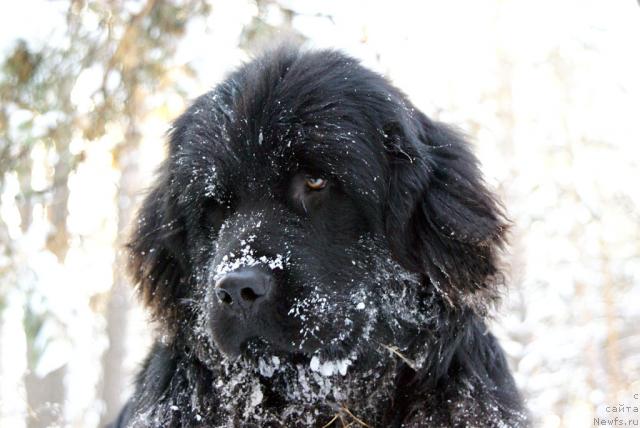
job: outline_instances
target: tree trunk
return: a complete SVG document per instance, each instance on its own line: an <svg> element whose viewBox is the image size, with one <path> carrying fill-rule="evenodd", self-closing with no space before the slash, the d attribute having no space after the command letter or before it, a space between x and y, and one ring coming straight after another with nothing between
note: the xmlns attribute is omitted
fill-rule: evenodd
<svg viewBox="0 0 640 428"><path fill-rule="evenodd" d="M63 409L65 398L65 392L64 380L67 369L66 364L40 378L34 371L37 361L36 352L33 347L38 331L31 331L27 330L27 351L29 366L29 370L24 379L26 389L28 409L27 426L31 428L43 428L61 424L64 420ZM47 249L53 253L60 263L64 263L69 244L69 236L66 223L69 192L67 184L72 162L68 147L68 138L60 136L59 158L56 163L52 186L53 190L52 198L47 206L47 212L52 232L47 238L46 245ZM23 198L18 205L21 216L21 228L23 232L27 232L32 222L31 183L31 171L28 169L20 174L20 182L23 193Z"/></svg>
<svg viewBox="0 0 640 428"><path fill-rule="evenodd" d="M46 246L57 258L60 263L64 263L65 258L69 247L69 235L66 223L68 212L68 206L69 194L68 181L69 175L72 169L72 156L69 151L68 144L63 144L58 149L58 153L59 159L55 166L53 182L52 199L48 206L48 212L47 213L52 229L51 233L47 236Z"/></svg>
<svg viewBox="0 0 640 428"><path fill-rule="evenodd" d="M66 370L66 365L49 373L42 378L38 376L32 371L25 376L25 384L27 392L27 401L28 407L27 424L28 428L45 428L62 425L64 421L63 407L65 394L64 381ZM29 345L33 341L28 341Z"/></svg>
<svg viewBox="0 0 640 428"><path fill-rule="evenodd" d="M127 235L128 226L133 216L135 206L134 197L138 191L139 173L138 167L140 134L136 124L138 119L138 88L135 81L129 81L130 87L130 95L127 101L126 113L129 121L125 135L125 142L118 147L115 158L117 167L121 172L117 196L118 218L117 249L113 272L114 279L107 307L106 317L107 325L106 332L109 342L109 346L103 357L103 373L102 396L105 408L100 425L104 425L114 420L124 403L123 393L125 386L131 384L131 380L126 379L127 374L124 369L123 364L126 354L126 342L129 313L131 308L130 297L130 285L124 268L127 264L127 255L123 248Z"/></svg>

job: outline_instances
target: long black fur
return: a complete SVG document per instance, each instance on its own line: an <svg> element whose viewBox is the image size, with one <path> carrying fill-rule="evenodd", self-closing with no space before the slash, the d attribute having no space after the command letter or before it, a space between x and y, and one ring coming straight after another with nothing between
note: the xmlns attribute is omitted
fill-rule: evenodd
<svg viewBox="0 0 640 428"><path fill-rule="evenodd" d="M424 427L443 426L527 426L525 411L499 344L487 329L484 319L500 293L499 256L508 224L497 200L484 183L474 154L458 132L423 115L388 81L342 53L327 50L306 52L293 48L278 48L239 68L214 90L197 99L175 123L170 135L169 154L159 170L157 180L141 208L130 244L130 270L142 298L159 325L158 338L139 375L135 392L116 422L115 426L318 426ZM275 284L267 305L247 318L228 313L212 291L216 282L235 269L261 269ZM326 178L328 188L315 192L302 185L306 176ZM348 365L347 374L337 373L339 364ZM325 363L328 374L317 368Z"/></svg>

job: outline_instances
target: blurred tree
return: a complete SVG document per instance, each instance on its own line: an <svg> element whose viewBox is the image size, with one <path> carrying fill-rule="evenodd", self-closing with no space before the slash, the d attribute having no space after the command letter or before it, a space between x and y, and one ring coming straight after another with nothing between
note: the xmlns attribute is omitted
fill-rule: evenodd
<svg viewBox="0 0 640 428"><path fill-rule="evenodd" d="M24 41L19 40L4 62L0 84L0 191L6 178L13 173L21 187L18 204L22 229L25 233L31 226L34 202L44 204L50 225L45 247L63 264L69 247L69 233L67 229L68 180L83 156L70 150L72 139L96 140L105 134L109 123L124 128L124 141L114 149L114 167L122 173L118 190L118 237L123 236L135 205L134 196L139 189L137 178L137 150L141 134L138 127L147 111L146 97L170 82L165 77L174 66L171 58L190 18L208 13L209 5L202 1L175 1L149 0L139 4L90 2L74 0L69 2L62 46L50 45L34 48ZM122 403L124 343L129 309L126 280L120 267L127 263L119 252L114 264L113 288L104 306L109 346L103 358L103 381L100 394L105 406L102 425L112 419ZM50 322L52 314L34 311L26 307L25 327L27 332L29 373L25 380L29 410L29 427L49 426L61 422L60 404L64 402L64 365L49 372L42 378L36 371L43 341L37 341L45 321ZM97 69L102 76L101 82L89 101L90 109L81 109L72 102L73 89L82 73L90 69ZM32 189L32 149L40 143L51 155L46 159L52 172L48 189ZM11 261L12 248L7 228L0 218L1 249ZM8 265L1 270L3 287L0 291L0 303L7 287L20 285L7 283L12 267ZM15 129L11 129L9 117L19 111L27 118ZM35 290L22 290L28 295L39 292Z"/></svg>
<svg viewBox="0 0 640 428"><path fill-rule="evenodd" d="M284 40L295 43L301 43L307 39L298 31L293 28L293 20L297 14L294 10L279 2L274 0L255 0L258 7L258 12L248 24L243 29L239 42L240 47L249 52L257 52L266 47L273 44Z"/></svg>
<svg viewBox="0 0 640 428"><path fill-rule="evenodd" d="M61 69L67 66L75 52L56 49L32 51L25 41L19 40L3 65L2 80L0 84L0 96L2 100L2 137L0 188L2 188L8 172L15 174L21 190L17 204L19 210L21 229L26 233L32 222L33 202L43 203L51 223L51 233L47 238L48 247L55 254L59 261L63 262L68 246L68 236L66 226L66 211L68 196L67 179L75 161L68 150L74 114L67 96L75 80L70 73L60 73ZM59 417L59 407L49 403L62 403L64 399L64 365L41 377L34 372L42 350L35 344L42 325L42 317L51 315L35 313L26 307L25 330L27 334L28 371L25 380L29 410L29 427L51 426ZM58 155L53 166L55 173L50 188L43 191L33 191L32 180L31 150L38 143L57 151ZM13 133L6 118L17 110L24 112L27 119ZM56 115L57 121L44 127L41 123L46 115ZM11 244L5 244L5 251L13 252ZM70 27L70 38L76 35ZM23 290L29 295L35 290Z"/></svg>
<svg viewBox="0 0 640 428"><path fill-rule="evenodd" d="M164 1L148 0L139 12L132 14L110 8L110 33L117 29L123 36L109 42L113 43L113 53L106 64L101 90L105 102L97 108L94 120L99 122L105 117L121 117L124 130L124 141L116 147L114 154L114 165L121 173L117 197L118 223L118 236L126 236L126 231L133 214L135 195L139 190L138 149L141 138L139 126L148 110L146 99L168 80L164 77L171 71L173 55L180 39L184 35L188 20L195 16L208 13L208 6L200 1ZM110 345L103 359L103 374L102 396L105 406L101 426L115 419L123 403L122 393L125 379L123 367L129 298L129 283L122 269L127 263L126 254L118 250L114 266L114 280L106 310L107 334ZM114 74L121 83L111 93L107 84ZM119 105L112 101L118 99L125 101ZM97 123L99 129L104 127L104 123Z"/></svg>

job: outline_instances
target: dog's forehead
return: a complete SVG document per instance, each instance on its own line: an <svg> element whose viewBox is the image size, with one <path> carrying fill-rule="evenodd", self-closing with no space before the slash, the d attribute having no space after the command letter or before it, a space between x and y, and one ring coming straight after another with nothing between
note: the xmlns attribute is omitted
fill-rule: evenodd
<svg viewBox="0 0 640 428"><path fill-rule="evenodd" d="M339 125L330 123L306 125L294 124L287 128L287 124L280 123L276 127L258 126L255 130L245 129L231 134L228 127L211 124L203 124L190 133L188 138L176 152L174 158L177 163L187 167L182 169L196 175L198 180L209 178L219 180L226 179L229 185L242 185L249 184L270 186L298 172L303 172L335 178L345 181L359 180L364 182L382 180L382 153L375 150L375 145L370 144L371 137L365 132L345 124Z"/></svg>
<svg viewBox="0 0 640 428"><path fill-rule="evenodd" d="M260 187L270 187L293 173L302 171L327 175L345 182L351 187L367 192L372 183L382 183L385 168L384 127L398 105L399 94L380 76L362 67L354 60L341 54L303 55L293 58L280 53L274 57L247 64L210 92L199 98L174 124L170 148L173 160L188 168L181 168L192 176L188 182L209 183L207 189L241 186L255 192Z"/></svg>

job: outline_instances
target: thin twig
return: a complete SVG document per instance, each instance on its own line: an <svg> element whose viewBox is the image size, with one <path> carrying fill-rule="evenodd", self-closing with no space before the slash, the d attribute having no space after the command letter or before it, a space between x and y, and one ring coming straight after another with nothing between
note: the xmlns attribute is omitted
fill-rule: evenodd
<svg viewBox="0 0 640 428"><path fill-rule="evenodd" d="M334 416L329 422L321 427L322 428L328 428L331 424L337 420L340 415L340 412L339 412L334 415Z"/></svg>
<svg viewBox="0 0 640 428"><path fill-rule="evenodd" d="M339 419L341 424L342 428L347 428L351 426L355 422L361 426L366 428L370 428L370 426L362 420L357 417L346 407L342 406L340 409L333 417L330 421L320 428L327 428ZM347 423L343 417L343 413L345 413L353 420Z"/></svg>
<svg viewBox="0 0 640 428"><path fill-rule="evenodd" d="M366 423L357 417L347 408L343 406L342 409L344 411L354 420L361 425L365 427L370 428L370 426Z"/></svg>
<svg viewBox="0 0 640 428"><path fill-rule="evenodd" d="M397 347L383 344L381 344L381 346L402 359L409 367L415 371L417 371L417 369L415 363L410 360L401 353L399 351Z"/></svg>

